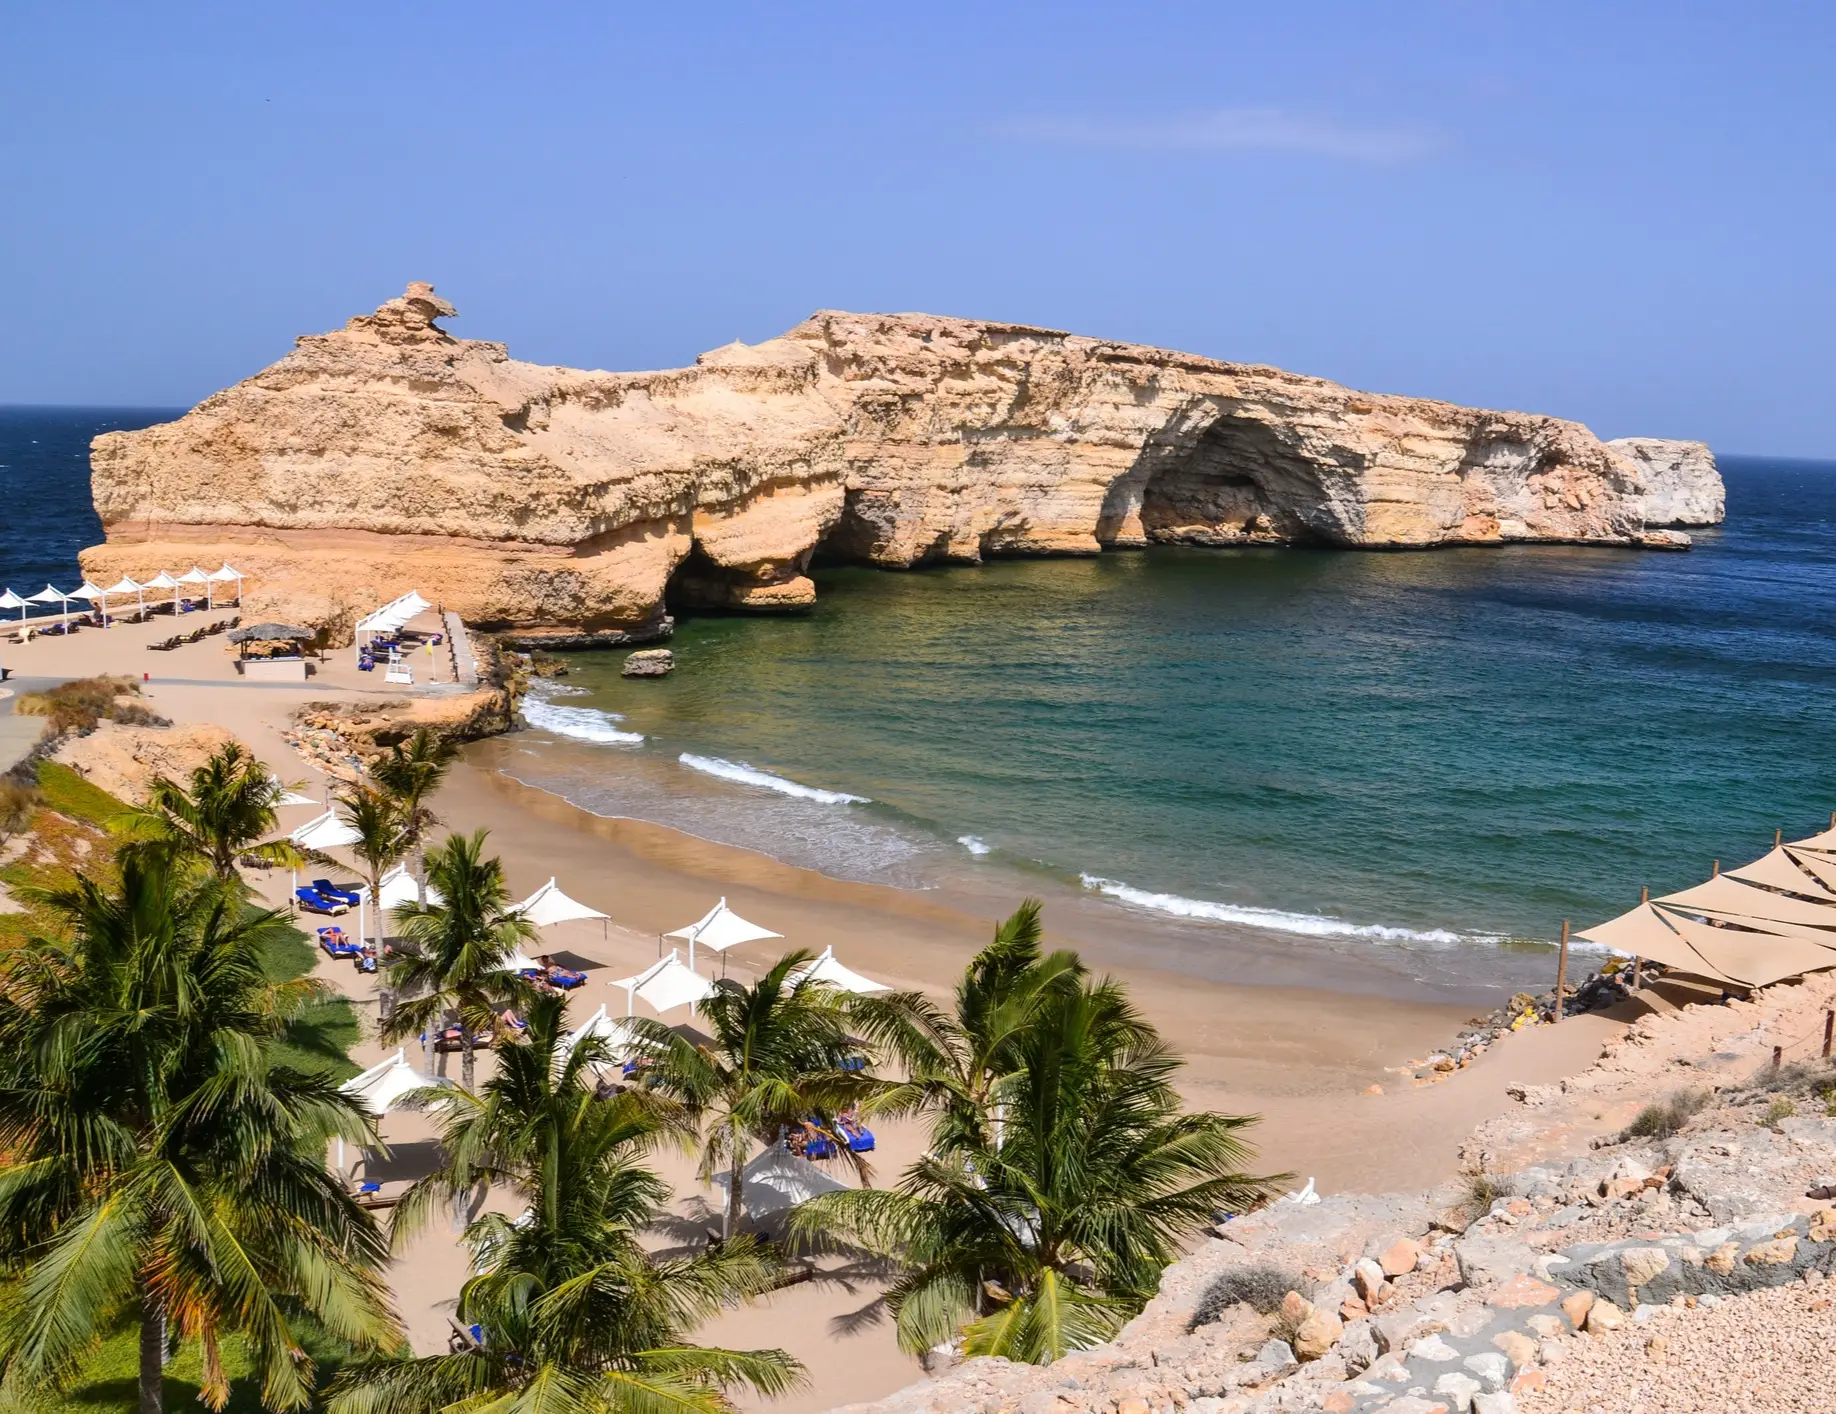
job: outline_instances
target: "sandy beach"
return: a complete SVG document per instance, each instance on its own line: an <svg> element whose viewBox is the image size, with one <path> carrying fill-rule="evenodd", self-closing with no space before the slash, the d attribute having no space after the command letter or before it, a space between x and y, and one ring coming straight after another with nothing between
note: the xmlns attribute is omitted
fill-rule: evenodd
<svg viewBox="0 0 1836 1414"><path fill-rule="evenodd" d="M1125 979L1141 1007L1189 1062L1181 1086L1193 1106L1262 1116L1254 1135L1260 1170L1312 1178L1322 1191L1389 1191L1425 1187L1455 1172L1460 1144L1474 1126L1506 1105L1506 1086L1547 1083L1583 1069L1625 1022L1591 1015L1509 1037L1469 1068L1421 1087L1389 1070L1448 1042L1474 1008L1338 989L1327 975L1306 986L1233 983L1162 967L1093 930L1090 916L1063 917L1047 908L1049 942L1078 949L1094 967ZM487 829L519 897L555 876L569 894L611 915L612 924L568 923L550 930L544 941L590 973L570 1007L582 1019L601 1003L618 1012L626 994L606 985L656 960L662 932L693 922L723 895L738 912L785 935L787 947L834 948L850 967L897 986L944 995L996 921L985 901L844 882L642 822L599 818L502 773L515 737L475 743L433 804L447 829ZM220 638L157 655L144 646L171 631L166 620L0 649L19 686L92 673L151 674L148 704L180 725L213 723L245 741L285 779L321 801L329 783L290 748L280 732L306 701L399 699L336 652L306 686L262 686L241 682ZM810 1366L812 1383L771 1407L806 1412L882 1395L919 1376L918 1366L895 1350L888 1322L874 1319L877 1276L824 1261L824 1276L722 1317L700 1333L708 1343L785 1346ZM394 1287L417 1349L440 1349L465 1261L449 1228L437 1225L401 1252ZM676 1187L675 1227L654 1237L660 1247L706 1226L706 1199L687 1157L667 1154L658 1165ZM920 1125L880 1124L873 1181L890 1182L923 1145ZM425 1120L391 1115L383 1131L397 1152L389 1173L411 1173L427 1156ZM318 971L374 1021L375 981L322 959ZM697 965L748 975L777 956L777 945L747 945ZM256 883L269 902L284 903L290 880L279 871ZM367 1028L354 1058L367 1065L386 1054ZM305 823L313 807L284 811L283 829Z"/></svg>

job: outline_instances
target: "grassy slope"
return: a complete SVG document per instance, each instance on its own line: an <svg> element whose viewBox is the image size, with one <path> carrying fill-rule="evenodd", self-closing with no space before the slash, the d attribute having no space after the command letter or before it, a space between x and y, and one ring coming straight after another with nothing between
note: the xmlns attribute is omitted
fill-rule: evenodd
<svg viewBox="0 0 1836 1414"><path fill-rule="evenodd" d="M44 802L31 828L32 846L25 855L0 868L0 880L12 887L55 887L69 882L78 868L94 873L107 859L113 822L128 807L58 762L42 762L38 778ZM304 1069L326 1069L339 1079L358 1073L347 1052L359 1037L355 1011L343 997L330 997L310 1004L275 1048L276 1060ZM135 1406L138 1363L138 1328L126 1324L103 1342L85 1368L84 1376L62 1400L45 1406L46 1414L78 1414L130 1410ZM312 971L315 949L305 933L291 929L272 945L265 963L274 981L290 980ZM196 1348L185 1348L167 1369L166 1396L168 1409L196 1408L200 1364ZM239 1342L231 1342L224 1358L235 1383L228 1409L236 1414L254 1414L261 1409L258 1384L249 1378L250 1364ZM0 948L19 945L47 922L34 912L0 915ZM301 1336L323 1375L336 1368L342 1352L308 1321L302 1323Z"/></svg>

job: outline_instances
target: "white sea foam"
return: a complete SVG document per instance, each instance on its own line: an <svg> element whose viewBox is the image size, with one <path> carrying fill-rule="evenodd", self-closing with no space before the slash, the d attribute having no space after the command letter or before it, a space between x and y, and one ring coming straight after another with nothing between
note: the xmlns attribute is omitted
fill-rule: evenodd
<svg viewBox="0 0 1836 1414"><path fill-rule="evenodd" d="M745 763L687 753L681 753L678 760L690 768L725 780L771 790L781 794L825 804L842 804L869 803L865 797L807 786L755 768Z"/></svg>
<svg viewBox="0 0 1836 1414"><path fill-rule="evenodd" d="M561 706L533 693L524 699L521 710L524 718L529 725L560 735L600 744L633 745L640 743L645 739L642 734L623 730L614 725L623 719L619 715L593 708Z"/></svg>
<svg viewBox="0 0 1836 1414"><path fill-rule="evenodd" d="M1335 918L1241 905L1226 904L1152 892L1086 873L1080 876L1084 886L1130 905L1179 917L1238 924L1318 937L1356 937L1388 941L1451 944L1467 941L1459 934L1441 929L1419 930L1373 924L1357 924Z"/></svg>
<svg viewBox="0 0 1836 1414"><path fill-rule="evenodd" d="M959 836L957 842L965 848L972 856L985 856L991 852L991 847L984 841L972 835Z"/></svg>

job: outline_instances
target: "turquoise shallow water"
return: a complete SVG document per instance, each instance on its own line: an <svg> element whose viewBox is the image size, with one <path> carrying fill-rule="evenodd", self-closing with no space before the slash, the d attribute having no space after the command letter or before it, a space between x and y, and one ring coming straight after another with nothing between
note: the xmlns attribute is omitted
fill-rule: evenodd
<svg viewBox="0 0 1836 1414"><path fill-rule="evenodd" d="M1725 458L1730 520L1686 555L1558 547L1402 553L1169 550L895 574L846 567L818 573L819 605L796 618L696 618L678 628L676 674L662 682L620 680L617 654L580 654L561 694L530 706L533 724L504 768L603 814L639 816L847 877L914 886L1052 878L1140 913L1306 944L1462 950L1554 936L1563 917L1595 922L1636 901L1641 884L1667 891L1768 847L1774 828L1810 833L1836 802L1836 465Z"/></svg>

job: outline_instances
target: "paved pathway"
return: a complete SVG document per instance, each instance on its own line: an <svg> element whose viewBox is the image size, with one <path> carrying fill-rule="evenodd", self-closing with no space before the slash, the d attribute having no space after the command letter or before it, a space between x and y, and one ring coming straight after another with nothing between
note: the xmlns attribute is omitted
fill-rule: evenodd
<svg viewBox="0 0 1836 1414"><path fill-rule="evenodd" d="M0 688L0 774L5 772L21 760L38 740L46 724L44 718L15 716L12 710L15 698L13 688Z"/></svg>

